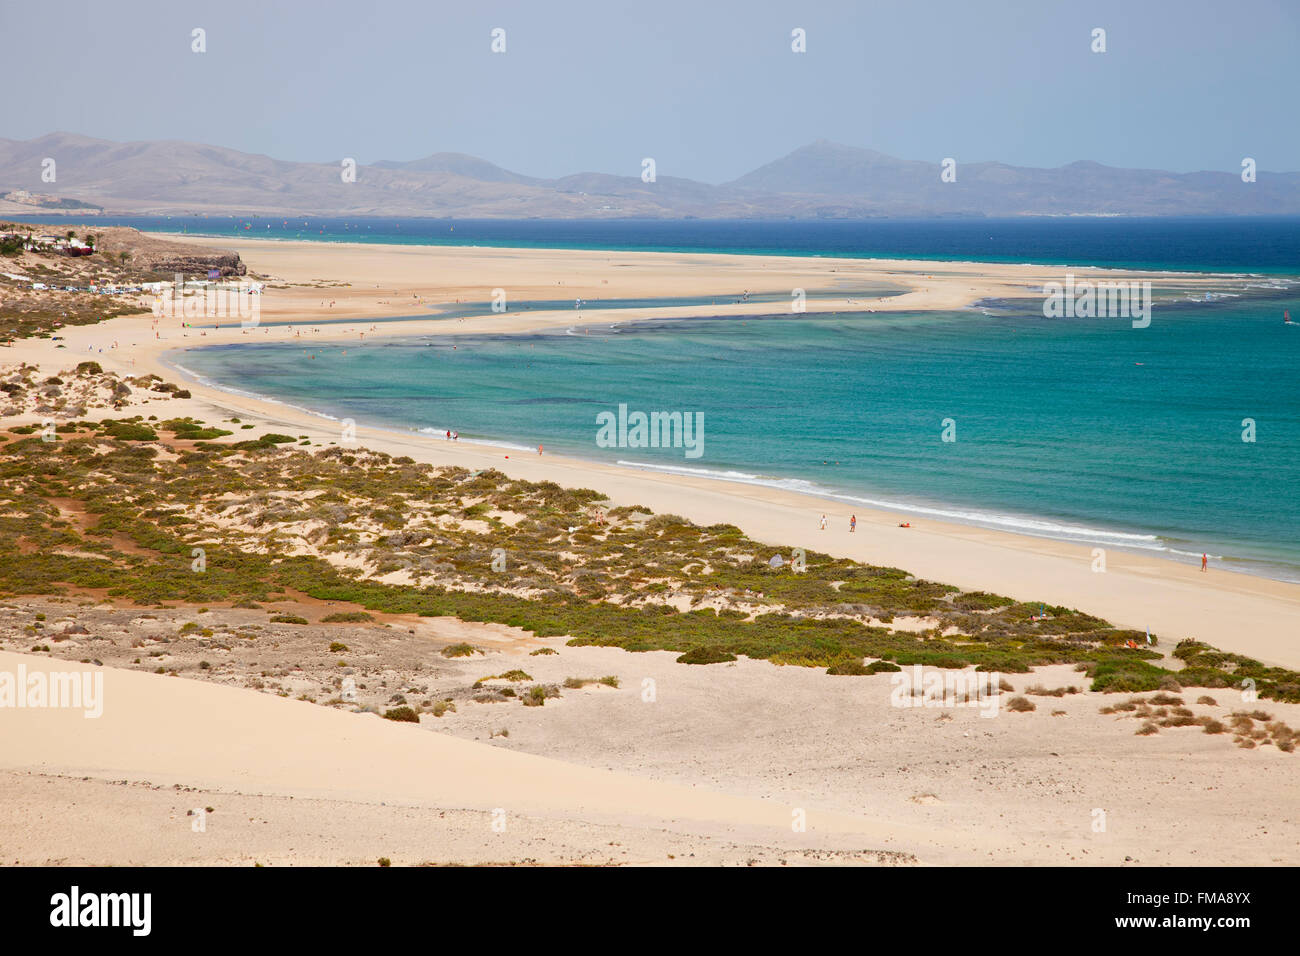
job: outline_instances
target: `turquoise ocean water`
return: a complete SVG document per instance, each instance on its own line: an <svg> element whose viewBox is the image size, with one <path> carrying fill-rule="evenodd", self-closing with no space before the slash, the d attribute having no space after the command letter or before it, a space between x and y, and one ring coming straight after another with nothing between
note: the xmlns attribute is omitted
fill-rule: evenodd
<svg viewBox="0 0 1300 956"><path fill-rule="evenodd" d="M844 513L856 504L903 508L917 514L1192 561L1205 549L1223 567L1300 581L1300 325L1282 325L1284 307L1300 318L1300 287L1273 278L1251 297L1158 302L1150 328L1136 330L1124 319L1045 319L1038 302L938 314L680 320L579 328L530 336L394 338L342 345L258 344L195 349L171 358L207 381L365 424L424 431L435 444L449 427L466 439L564 454L812 492L838 499ZM621 404L632 410L698 413L704 421L703 455L688 459L683 448L608 448L597 445L597 415ZM944 419L954 422L955 442L942 441ZM1254 442L1242 441L1245 418L1254 420Z"/></svg>

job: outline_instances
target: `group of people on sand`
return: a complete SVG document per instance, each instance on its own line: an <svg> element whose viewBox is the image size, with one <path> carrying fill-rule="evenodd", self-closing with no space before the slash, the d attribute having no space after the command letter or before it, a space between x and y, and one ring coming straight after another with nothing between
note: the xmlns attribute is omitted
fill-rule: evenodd
<svg viewBox="0 0 1300 956"><path fill-rule="evenodd" d="M849 532L852 533L856 531L857 519L855 514L850 516L849 525ZM823 513L820 519L819 530L826 530L827 526L827 515Z"/></svg>
<svg viewBox="0 0 1300 956"><path fill-rule="evenodd" d="M856 530L857 522L856 514L851 514L849 521L849 532L853 534ZM819 523L819 530L826 531L828 519L826 514L822 514ZM910 528L910 522L900 522L897 527L904 528Z"/></svg>

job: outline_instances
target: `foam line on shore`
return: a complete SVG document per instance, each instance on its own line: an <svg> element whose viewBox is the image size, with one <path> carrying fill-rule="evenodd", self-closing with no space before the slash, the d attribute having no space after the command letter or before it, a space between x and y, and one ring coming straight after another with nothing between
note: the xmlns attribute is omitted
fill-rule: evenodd
<svg viewBox="0 0 1300 956"><path fill-rule="evenodd" d="M893 499L883 499L845 493L822 487L803 479L777 478L733 470L723 471L620 460L616 463L626 467L776 488L880 509L927 515L944 520L1012 530L1021 533L1037 534L1062 540L1106 542L1127 547L1140 547L1152 550L1166 550L1158 535L1105 530L1057 523L1046 519L981 511L939 507Z"/></svg>

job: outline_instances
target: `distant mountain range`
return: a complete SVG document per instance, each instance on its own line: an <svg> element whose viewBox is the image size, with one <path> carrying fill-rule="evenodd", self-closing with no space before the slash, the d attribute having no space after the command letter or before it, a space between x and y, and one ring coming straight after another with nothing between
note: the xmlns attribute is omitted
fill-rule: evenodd
<svg viewBox="0 0 1300 956"><path fill-rule="evenodd" d="M870 150L818 141L720 186L660 174L652 184L633 177L583 172L552 180L513 173L482 159L458 153L439 153L413 161L384 161L356 167L355 182L343 182L341 163L288 162L220 147L174 141L111 142L64 132L26 141L0 140L0 193L41 194L40 212L59 211L74 202L100 207L110 214L174 214L195 213L488 218L823 218L1056 215L1174 216L1300 214L1300 173L1257 172L1257 182L1244 183L1238 171L1180 173L1115 168L1081 161L1053 169L1017 167L995 162L957 162L955 182L941 182L941 162L903 160ZM0 198L0 214L33 213L34 205ZM55 182L42 181L43 161L55 160Z"/></svg>

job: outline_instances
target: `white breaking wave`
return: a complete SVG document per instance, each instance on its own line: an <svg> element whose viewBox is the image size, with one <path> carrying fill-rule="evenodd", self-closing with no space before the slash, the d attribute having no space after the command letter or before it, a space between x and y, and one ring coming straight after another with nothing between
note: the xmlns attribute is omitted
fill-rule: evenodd
<svg viewBox="0 0 1300 956"><path fill-rule="evenodd" d="M1018 533L1064 540L1085 541L1124 547L1183 554L1167 547L1158 535L1113 531L1060 523L1045 519L980 511L937 507L903 501L880 499L842 493L805 480L772 477L732 470L724 471L621 460L617 464L628 467L788 490L823 498L887 510L931 516L941 520L1007 530Z"/></svg>
<svg viewBox="0 0 1300 956"><path fill-rule="evenodd" d="M1202 552L1191 552L1169 547L1163 547L1159 550L1164 550L1171 554L1192 558L1200 559ZM1212 560L1221 560L1225 557L1223 555L1207 554L1207 557Z"/></svg>
<svg viewBox="0 0 1300 956"><path fill-rule="evenodd" d="M683 466L666 465L618 460L617 464L627 467L721 480L790 490L802 493L830 497L833 493L821 489L813 483L802 479L785 479L751 474L739 471L721 471Z"/></svg>

